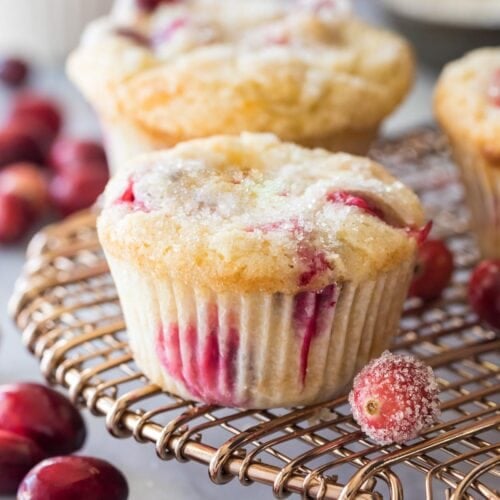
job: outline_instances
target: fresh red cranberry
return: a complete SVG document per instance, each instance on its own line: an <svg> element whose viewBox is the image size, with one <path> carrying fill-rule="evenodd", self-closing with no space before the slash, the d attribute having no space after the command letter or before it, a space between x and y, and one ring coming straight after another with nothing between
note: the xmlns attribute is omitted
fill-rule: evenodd
<svg viewBox="0 0 500 500"><path fill-rule="evenodd" d="M29 68L26 62L21 59L17 58L6 58L0 61L0 81L1 81L10 87L17 87L23 84L27 77L29 72Z"/></svg>
<svg viewBox="0 0 500 500"><path fill-rule="evenodd" d="M17 241L23 237L31 226L33 219L33 215L26 201L16 195L9 193L0 193L0 244L13 243Z"/></svg>
<svg viewBox="0 0 500 500"><path fill-rule="evenodd" d="M418 436L419 433L433 424L439 416L439 391L435 376L431 368L420 361L408 355L394 355L386 351L381 357L369 363L355 378L352 391L349 395L349 400L354 418L364 432L378 444L402 443Z"/></svg>
<svg viewBox="0 0 500 500"><path fill-rule="evenodd" d="M19 163L7 167L0 172L0 193L6 194L7 193L13 194L26 201L35 215L40 215L47 211L49 205L48 186L48 182L46 176L36 165L28 163Z"/></svg>
<svg viewBox="0 0 500 500"><path fill-rule="evenodd" d="M11 113L11 119L15 119L26 116L32 119L35 119L47 125L53 131L54 135L58 134L62 126L62 113L58 105L51 99L47 97L33 93L27 93L20 94L14 102Z"/></svg>
<svg viewBox="0 0 500 500"><path fill-rule="evenodd" d="M469 285L469 300L472 307L481 319L494 329L500 330L500 259L494 260L487 260L480 263L475 269L471 277Z"/></svg>
<svg viewBox="0 0 500 500"><path fill-rule="evenodd" d="M409 294L410 296L419 297L424 300L432 300L438 298L449 283L454 269L453 255L442 240L428 240L419 246L414 278L411 284Z"/></svg>
<svg viewBox="0 0 500 500"><path fill-rule="evenodd" d="M24 114L25 115L11 116L7 122L6 127L12 130L16 130L21 133L31 138L36 144L44 161L52 144L56 137L56 135L51 127L47 123L42 121L35 116L31 116Z"/></svg>
<svg viewBox="0 0 500 500"><path fill-rule="evenodd" d="M349 206L357 207L364 212L368 214L381 219L384 220L384 216L383 212L370 201L357 195L352 194L348 192L342 191L335 191L337 192L332 192L327 195L327 201L344 205Z"/></svg>
<svg viewBox="0 0 500 500"><path fill-rule="evenodd" d="M23 479L30 469L47 457L36 443L26 437L9 432L0 430L0 495L14 495Z"/></svg>
<svg viewBox="0 0 500 500"><path fill-rule="evenodd" d="M491 103L495 106L500 106L500 67L494 72L489 85L488 90L488 97Z"/></svg>
<svg viewBox="0 0 500 500"><path fill-rule="evenodd" d="M127 500L129 493L129 489L126 479L120 471L108 462L96 458L75 456L57 457L45 460L30 471L23 481L18 491L17 500Z"/></svg>
<svg viewBox="0 0 500 500"><path fill-rule="evenodd" d="M75 166L75 170L70 173L59 173L54 176L49 187L50 197L53 205L61 214L65 216L92 206L103 191L109 178L109 174L103 167L101 162L90 162Z"/></svg>
<svg viewBox="0 0 500 500"><path fill-rule="evenodd" d="M30 134L20 128L17 126L8 126L0 131L0 168L13 163L24 162L43 163L44 159L44 155L37 140Z"/></svg>
<svg viewBox="0 0 500 500"><path fill-rule="evenodd" d="M26 383L0 386L0 429L6 430L27 437L37 443L47 456L72 453L82 446L86 435L85 424L80 414L67 398L55 391L43 385Z"/></svg>
<svg viewBox="0 0 500 500"><path fill-rule="evenodd" d="M107 163L106 154L102 145L98 142L87 140L80 140L69 138L62 138L55 142L52 147L49 156L49 164L55 171L60 173L72 171L76 167L84 167L87 162L100 162L107 171Z"/></svg>

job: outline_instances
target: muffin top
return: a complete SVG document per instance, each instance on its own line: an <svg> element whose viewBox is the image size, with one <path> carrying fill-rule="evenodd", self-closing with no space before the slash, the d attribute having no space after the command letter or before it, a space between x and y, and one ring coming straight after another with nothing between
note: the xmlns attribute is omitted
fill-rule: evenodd
<svg viewBox="0 0 500 500"><path fill-rule="evenodd" d="M344 0L182 0L156 1L124 0L118 2L112 14L91 24L84 35L80 46L70 58L68 67L70 76L108 119L126 116L139 128L157 137L164 144L173 144L183 140L225 133L270 131L285 139L292 140L319 137L348 129L361 130L376 126L401 100L410 86L413 65L411 52L406 43L396 35L368 26L351 16Z"/></svg>
<svg viewBox="0 0 500 500"><path fill-rule="evenodd" d="M435 94L435 109L438 120L454 142L472 141L488 161L500 164L500 48L485 48L471 52L461 59L451 63L446 66L440 78Z"/></svg>
<svg viewBox="0 0 500 500"><path fill-rule="evenodd" d="M187 283L194 283L220 291L296 293L301 290L319 290L334 282L359 281L375 277L377 273L391 270L406 260L413 258L424 217L417 196L377 164L367 159L344 154L332 154L321 149L311 150L280 141L274 135L245 133L240 136L222 136L183 143L170 150L146 155L124 168L110 181L105 194L105 206L98 222L99 236L108 254L151 270L156 277L164 274Z"/></svg>

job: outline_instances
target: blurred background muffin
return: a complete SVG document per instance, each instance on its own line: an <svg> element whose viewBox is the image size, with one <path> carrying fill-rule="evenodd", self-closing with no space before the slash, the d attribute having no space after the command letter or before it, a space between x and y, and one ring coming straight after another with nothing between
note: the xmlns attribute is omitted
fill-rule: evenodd
<svg viewBox="0 0 500 500"><path fill-rule="evenodd" d="M406 35L418 50L419 56L422 60L435 66L440 67L450 60L460 57L467 51L480 47L500 44L500 0L381 0L385 7L394 26Z"/></svg>
<svg viewBox="0 0 500 500"><path fill-rule="evenodd" d="M45 64L53 64L62 63L70 50L74 48L83 29L88 22L107 13L113 4L113 0L0 0L0 53L14 53Z"/></svg>

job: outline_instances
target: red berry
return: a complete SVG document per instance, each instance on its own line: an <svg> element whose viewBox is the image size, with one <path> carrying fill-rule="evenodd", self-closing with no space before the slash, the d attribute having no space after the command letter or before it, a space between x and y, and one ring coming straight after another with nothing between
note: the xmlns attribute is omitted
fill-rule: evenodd
<svg viewBox="0 0 500 500"><path fill-rule="evenodd" d="M337 192L332 192L327 195L327 201L332 203L336 203L348 206L353 206L358 208L362 211L368 214L381 219L384 220L384 215L382 211L375 204L368 200L360 196L344 191L335 191Z"/></svg>
<svg viewBox="0 0 500 500"><path fill-rule="evenodd" d="M92 206L103 191L109 178L109 174L103 166L101 162L90 162L79 165L75 165L75 170L67 173L60 173L55 175L50 184L49 188L51 200L54 206L61 214L65 216Z"/></svg>
<svg viewBox="0 0 500 500"><path fill-rule="evenodd" d="M108 462L96 458L75 456L60 457L44 460L28 473L18 491L18 500L127 500L129 491L126 479L120 471Z"/></svg>
<svg viewBox="0 0 500 500"><path fill-rule="evenodd" d="M179 2L181 0L136 0L136 4L139 9L143 11L148 13L152 12L162 4L171 4Z"/></svg>
<svg viewBox="0 0 500 500"><path fill-rule="evenodd" d="M93 141L78 140L69 138L62 138L55 142L52 147L49 156L49 163L53 169L57 172L63 173L72 170L76 167L85 167L85 163L90 162L96 162L100 163L107 169L107 162L105 150L100 143Z"/></svg>
<svg viewBox="0 0 500 500"><path fill-rule="evenodd" d="M48 185L46 177L43 173L36 165L28 163L19 163L7 167L0 172L0 193L7 194L13 194L26 201L29 205L34 215L42 214L46 212L49 206Z"/></svg>
<svg viewBox="0 0 500 500"><path fill-rule="evenodd" d="M7 58L0 61L0 80L10 87L16 87L22 85L25 81L28 75L29 71L28 64L27 66L26 62L18 58Z"/></svg>
<svg viewBox="0 0 500 500"><path fill-rule="evenodd" d="M471 306L481 319L494 329L500 330L500 259L494 260L487 260L480 263L474 271L471 277L469 285L469 298Z"/></svg>
<svg viewBox="0 0 500 500"><path fill-rule="evenodd" d="M0 193L0 244L11 243L15 242L22 238L28 230L31 225L33 219L33 215L27 202L18 196L10 193L6 194Z"/></svg>
<svg viewBox="0 0 500 500"><path fill-rule="evenodd" d="M23 115L12 116L7 123L6 127L24 134L28 136L37 143L43 161L56 137L56 135L50 126L35 116Z"/></svg>
<svg viewBox="0 0 500 500"><path fill-rule="evenodd" d="M14 495L23 479L30 469L47 457L38 446L31 440L23 436L6 431L0 430L0 495Z"/></svg>
<svg viewBox="0 0 500 500"><path fill-rule="evenodd" d="M25 383L21 384L5 385L0 387L0 428L29 438L38 444L47 456L72 453L80 448L84 441L86 433L84 421L78 411L69 400L59 393L43 385Z"/></svg>
<svg viewBox="0 0 500 500"><path fill-rule="evenodd" d="M29 133L17 126L8 126L0 131L0 168L13 163L24 162L43 163L44 159L43 153L37 140Z"/></svg>
<svg viewBox="0 0 500 500"><path fill-rule="evenodd" d="M370 362L355 378L352 391L349 395L349 400L354 418L364 432L378 444L402 443L418 436L420 432L432 425L440 415L438 394L439 389L432 369L420 361L409 355L394 355L386 351L381 357Z"/></svg>
<svg viewBox="0 0 500 500"><path fill-rule="evenodd" d="M418 252L415 274L410 287L409 295L419 297L424 300L432 300L438 298L449 283L454 269L453 255L443 241L437 240L428 240L420 245Z"/></svg>
<svg viewBox="0 0 500 500"><path fill-rule="evenodd" d="M11 113L11 119L16 119L20 117L28 117L40 121L48 126L56 136L59 132L62 125L62 114L58 105L51 99L47 97L32 93L23 93L18 96L13 105Z"/></svg>
<svg viewBox="0 0 500 500"><path fill-rule="evenodd" d="M488 97L491 104L495 106L500 106L500 67L494 72L489 85L488 90Z"/></svg>

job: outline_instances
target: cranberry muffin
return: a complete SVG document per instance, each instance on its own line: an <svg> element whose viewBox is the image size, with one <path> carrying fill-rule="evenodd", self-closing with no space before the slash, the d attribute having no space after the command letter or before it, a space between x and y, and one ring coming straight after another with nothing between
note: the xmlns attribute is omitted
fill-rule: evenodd
<svg viewBox="0 0 500 500"><path fill-rule="evenodd" d="M500 48L486 48L471 52L461 59L446 66L438 83L435 94L435 111L438 120L450 140L456 162L460 167L472 218L472 226L476 233L484 257L500 258Z"/></svg>
<svg viewBox="0 0 500 500"><path fill-rule="evenodd" d="M245 131L274 133L284 140L335 150L360 153L366 152L383 119L395 109L410 88L413 71L412 54L406 42L396 35L369 26L350 15L345 2L336 0L188 0L141 2L135 1L118 1L113 14L90 25L68 63L69 75L97 110L103 124L113 170L137 153L170 147L182 141L220 134L238 134Z"/></svg>
<svg viewBox="0 0 500 500"><path fill-rule="evenodd" d="M246 133L240 136L223 136L186 142L166 151L146 154L118 172L105 191L105 205L98 222L99 236L119 292L135 360L147 376L165 390L189 399L230 406L260 408L300 405L326 400L340 391L363 365L387 348L396 329L411 276L424 218L417 196L377 164L367 159L318 149L311 150L280 141L275 135Z"/></svg>

